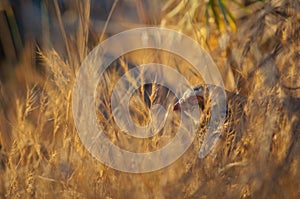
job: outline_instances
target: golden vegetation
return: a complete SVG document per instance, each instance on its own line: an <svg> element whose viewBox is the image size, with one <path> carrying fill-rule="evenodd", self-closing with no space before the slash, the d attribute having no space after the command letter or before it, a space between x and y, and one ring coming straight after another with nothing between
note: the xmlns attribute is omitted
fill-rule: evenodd
<svg viewBox="0 0 300 199"><path fill-rule="evenodd" d="M204 1L186 1L168 0L162 4L161 17L147 15L148 11L143 6L142 1L137 0L138 14L142 23L158 24L184 32L197 41L208 50L221 72L227 89L246 96L246 102L243 108L245 120L242 126L236 121L241 120L239 112L234 112L217 145L205 159L197 159L199 135L187 152L170 166L154 172L142 174L125 173L108 168L92 157L82 144L75 129L72 113L72 90L76 72L89 51L101 40L109 35L96 34L90 22L90 1L75 1L73 8L78 15L76 33L69 37L65 30L58 2L54 1L54 7L48 6L55 12L64 43L64 50L44 46L36 51L35 45L27 42L17 67L10 73L11 77L0 84L0 198L7 198L299 198L300 170L300 144L299 140L300 94L299 66L300 58L300 5L298 1L269 0L252 4L249 8L237 6L236 2L242 3L247 1L227 1L226 9L232 8L223 21L222 7L218 7L215 0L208 1L212 7L208 8ZM100 81L98 86L99 104L94 106L106 111L99 112L98 119L112 142L129 150L150 151L160 148L176 135L177 121L176 115L167 119L166 126L162 132L152 138L141 141L126 135L114 126L110 109L110 94L118 78L132 67L129 62L137 64L159 61L176 69L187 76L192 84L202 83L200 76L195 76L188 63L164 52L150 51L132 52L121 58L112 65ZM138 89L131 101L134 119L141 124L147 124L150 117L143 98L146 91L144 87ZM151 104L159 100L153 91L149 99ZM229 106L236 106L240 101L229 98ZM36 59L41 62L42 70L36 70ZM129 28L132 23L115 19ZM113 8L114 12L120 2L115 1ZM152 91L156 90L156 85L152 85ZM202 127L197 134L202 134Z"/></svg>

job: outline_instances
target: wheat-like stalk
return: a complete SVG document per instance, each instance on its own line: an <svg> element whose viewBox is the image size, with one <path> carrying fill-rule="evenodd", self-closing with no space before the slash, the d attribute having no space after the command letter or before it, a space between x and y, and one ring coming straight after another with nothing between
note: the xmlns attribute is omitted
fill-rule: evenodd
<svg viewBox="0 0 300 199"><path fill-rule="evenodd" d="M41 45L35 53L28 46L19 67L10 70L15 80L0 80L0 197L13 198L209 198L299 198L299 136L300 100L298 72L300 47L299 1L266 0L254 3L247 1L184 1L170 0L162 2L155 1L148 11L143 1L135 0L136 15L143 24L156 24L182 31L194 39L210 53L222 74L227 89L235 92L235 97L228 96L228 107L230 111L217 144L208 156L202 159L196 158L202 143L210 117L208 108L204 110L200 118L195 140L183 156L167 167L157 171L134 175L114 170L102 164L85 148L77 134L72 115L72 91L77 71L88 52L108 35L105 31L116 21L126 25L128 21L118 18L122 15L120 10L125 9L125 2L117 1L112 2L108 17L103 32L93 33L94 26L92 17L95 13L93 1L76 1L61 6L59 1L44 3L52 18L57 21L65 49L57 49ZM143 77L128 76L128 80L136 90L130 100L130 116L139 126L148 125L157 115L151 115L150 109L160 102L166 110L165 125L155 136L145 139L138 139L126 134L116 125L111 106L111 95L117 82L121 76L140 64L157 62L168 65L187 77L192 85L203 83L201 76L188 63L177 56L153 49L148 49L130 53L116 60L105 72L98 82L96 105L98 123L111 142L126 150L138 152L151 152L166 146L177 134L181 116L172 110L172 103L176 100L173 93L155 82L149 85L138 86L138 81L144 81ZM75 33L70 33L64 23L63 7L77 13ZM39 72L33 67L35 54L43 67ZM161 15L148 16L152 9L161 5ZM172 82L172 78L159 71L156 75L162 75ZM116 157L112 153L110 159L114 161ZM141 24L129 23L138 28ZM123 89L128 89L128 85L121 85ZM227 13L225 7L232 8ZM230 19L229 13L236 17ZM186 130L186 134L192 133Z"/></svg>

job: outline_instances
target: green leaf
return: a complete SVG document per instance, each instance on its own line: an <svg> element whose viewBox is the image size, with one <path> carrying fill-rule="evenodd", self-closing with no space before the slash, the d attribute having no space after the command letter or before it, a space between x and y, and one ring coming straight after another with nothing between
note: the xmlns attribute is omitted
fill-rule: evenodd
<svg viewBox="0 0 300 199"><path fill-rule="evenodd" d="M224 19L227 25L228 23L229 25L229 22L227 18L226 9L224 2L222 0L218 0L219 6L221 9L221 11L223 15Z"/></svg>

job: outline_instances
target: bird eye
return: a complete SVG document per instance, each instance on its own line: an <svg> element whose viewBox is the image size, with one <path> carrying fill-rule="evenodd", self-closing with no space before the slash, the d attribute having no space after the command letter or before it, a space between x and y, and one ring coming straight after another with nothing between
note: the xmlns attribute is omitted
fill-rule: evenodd
<svg viewBox="0 0 300 199"><path fill-rule="evenodd" d="M194 90L198 91L201 91L202 90L201 87L199 87Z"/></svg>

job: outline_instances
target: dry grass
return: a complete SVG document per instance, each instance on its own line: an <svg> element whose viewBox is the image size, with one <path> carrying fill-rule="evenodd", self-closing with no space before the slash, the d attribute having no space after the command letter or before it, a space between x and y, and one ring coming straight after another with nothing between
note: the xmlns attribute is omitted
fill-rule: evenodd
<svg viewBox="0 0 300 199"><path fill-rule="evenodd" d="M87 53L104 37L100 35L94 39L89 37L89 24L90 6L89 1L75 1L78 17L78 27L74 38L67 36L56 0L54 6L66 48L63 54L51 48L44 48L38 51L38 57L45 67L42 74L36 71L34 59L31 55L36 49L28 43L19 66L14 71L15 79L0 84L0 198L7 198L232 198L300 198L300 142L299 138L300 128L300 88L299 71L300 59L300 6L298 1L267 0L249 15L236 19L237 32L226 28L219 32L211 21L210 32L203 28L206 23L201 17L203 12L196 16L195 9L203 5L183 1L180 11L172 10L177 1L169 0L161 17L162 24L180 30L192 37L208 50L221 71L227 89L245 95L245 103L242 110L233 112L226 124L218 144L205 159L197 159L198 144L205 129L205 125L199 130L197 138L187 152L170 166L154 172L142 174L133 174L116 171L103 165L89 154L79 139L74 125L71 107L72 89L76 72ZM191 84L201 83L202 79L195 75L188 63L169 53L152 50L144 50L128 54L112 64L100 81L98 86L99 102L95 106L102 109L97 118L112 141L127 150L148 151L158 149L175 136L178 123L177 115L170 116L163 131L151 138L142 140L135 139L121 132L113 122L110 107L110 95L117 80L133 66L128 63L138 64L156 61L171 66L187 76ZM150 118L147 106L145 106L143 98L147 90L157 91L156 85L152 85L152 89L143 87L138 89L131 101L133 119L140 124L147 124ZM161 101L154 92L150 92L148 104L153 104ZM140 16L144 23L157 23L157 18L153 19L146 16ZM239 101L232 97L228 103L236 111ZM137 1L140 15L145 12L141 6L141 1ZM166 106L172 101L172 94L168 94Z"/></svg>

